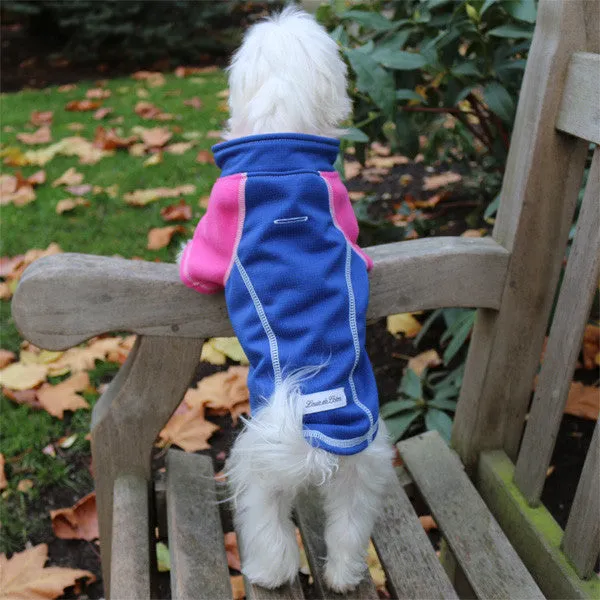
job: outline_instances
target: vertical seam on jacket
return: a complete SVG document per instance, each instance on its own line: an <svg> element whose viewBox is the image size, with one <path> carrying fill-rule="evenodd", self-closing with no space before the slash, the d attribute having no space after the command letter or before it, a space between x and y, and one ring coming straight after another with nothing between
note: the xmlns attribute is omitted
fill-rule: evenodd
<svg viewBox="0 0 600 600"><path fill-rule="evenodd" d="M277 340L272 328L271 327L263 307L253 285L238 256L236 254L235 259L235 263L239 271L246 288L249 293L266 335L269 343L271 358L274 374L275 385L281 385L282 381L282 377Z"/></svg>
<svg viewBox="0 0 600 600"><path fill-rule="evenodd" d="M247 179L247 174L243 173L240 180L238 191L238 225L230 262L228 267L224 275L223 284L224 286L229 278L229 277L237 255L237 251L241 240L245 218L245 191Z"/></svg>

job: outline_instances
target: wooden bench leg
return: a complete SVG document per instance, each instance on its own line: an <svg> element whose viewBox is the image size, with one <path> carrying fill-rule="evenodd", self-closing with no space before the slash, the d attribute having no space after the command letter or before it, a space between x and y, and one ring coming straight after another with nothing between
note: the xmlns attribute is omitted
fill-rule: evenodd
<svg viewBox="0 0 600 600"><path fill-rule="evenodd" d="M101 545L102 565L106 599L110 598L113 520L113 492L116 479L122 475L132 475L142 478L149 486L151 479L151 452L156 437L182 399L194 374L200 356L203 340L193 339L158 337L138 337L136 343L124 365L94 408L92 419L92 451Z"/></svg>

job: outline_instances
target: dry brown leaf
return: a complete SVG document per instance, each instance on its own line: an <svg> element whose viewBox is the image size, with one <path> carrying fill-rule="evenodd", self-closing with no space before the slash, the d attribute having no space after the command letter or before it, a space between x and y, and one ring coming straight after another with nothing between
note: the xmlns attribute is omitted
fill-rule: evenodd
<svg viewBox="0 0 600 600"><path fill-rule="evenodd" d="M419 354L408 361L408 368L414 371L419 377L426 368L438 366L442 364L442 360L435 349L431 349Z"/></svg>
<svg viewBox="0 0 600 600"><path fill-rule="evenodd" d="M175 221L189 221L192 217L192 208L183 199L177 204L169 205L161 209L160 213L163 220L168 222Z"/></svg>
<svg viewBox="0 0 600 600"><path fill-rule="evenodd" d="M56 360L48 364L48 371L49 375L56 375L68 372L76 373L93 369L95 365L95 360L105 360L111 352L120 352L124 346L128 338L123 339L115 336L116 337L97 338L90 341L85 345L69 349L65 352Z"/></svg>
<svg viewBox="0 0 600 600"><path fill-rule="evenodd" d="M407 157L399 155L392 156L374 156L366 160L366 166L368 167L382 169L387 172L393 167L397 165L403 164L407 164L411 161Z"/></svg>
<svg viewBox="0 0 600 600"><path fill-rule="evenodd" d="M461 180L462 176L457 173L449 171L444 173L439 174L430 176L423 177L423 190L427 191L436 190L441 187L449 185L457 182Z"/></svg>
<svg viewBox="0 0 600 600"><path fill-rule="evenodd" d="M51 125L53 118L53 111L32 111L30 117L30 122L35 126L39 127L45 125Z"/></svg>
<svg viewBox="0 0 600 600"><path fill-rule="evenodd" d="M8 487L8 482L6 478L5 471L5 459L4 455L0 452L0 490L2 490ZM0 592L1 594L1 589Z"/></svg>
<svg viewBox="0 0 600 600"><path fill-rule="evenodd" d="M433 529L438 529L438 525L437 524L431 515L424 515L426 516L421 516L420 515L419 520L423 528L426 532L428 532Z"/></svg>
<svg viewBox="0 0 600 600"><path fill-rule="evenodd" d="M82 100L74 100L67 103L64 109L68 111L81 112L94 111L101 107L101 102L88 99L84 99Z"/></svg>
<svg viewBox="0 0 600 600"><path fill-rule="evenodd" d="M77 132L82 131L85 129L85 125L81 123L75 122L67 124L67 127L69 130Z"/></svg>
<svg viewBox="0 0 600 600"><path fill-rule="evenodd" d="M469 229L464 231L461 235L461 237L480 238L484 236L487 230L483 229Z"/></svg>
<svg viewBox="0 0 600 600"><path fill-rule="evenodd" d="M215 72L218 68L217 66L214 65L206 67L201 67L181 66L177 67L174 72L177 77L182 78L192 75L202 74Z"/></svg>
<svg viewBox="0 0 600 600"><path fill-rule="evenodd" d="M9 365L0 371L0 385L13 390L29 390L39 385L46 380L47 368L45 365L35 364L24 364L20 362L16 362Z"/></svg>
<svg viewBox="0 0 600 600"><path fill-rule="evenodd" d="M352 179L358 175L359 175L363 167L358 161L344 161L344 173L347 180Z"/></svg>
<svg viewBox="0 0 600 600"><path fill-rule="evenodd" d="M180 447L187 452L194 452L211 448L208 439L220 428L218 426L208 421L204 417L204 406L198 406L194 408L178 414L174 414L159 435L163 445L170 444L174 444Z"/></svg>
<svg viewBox="0 0 600 600"><path fill-rule="evenodd" d="M592 420L597 420L600 413L600 388L591 386L587 386L579 382L572 382L570 388L564 413Z"/></svg>
<svg viewBox="0 0 600 600"><path fill-rule="evenodd" d="M57 214L62 214L74 210L78 206L90 206L90 201L85 198L81 197L75 197L61 200L57 204L55 210Z"/></svg>
<svg viewBox="0 0 600 600"><path fill-rule="evenodd" d="M215 164L215 161L213 155L210 151L206 150L200 150L196 158L196 162L197 162L201 164Z"/></svg>
<svg viewBox="0 0 600 600"><path fill-rule="evenodd" d="M394 335L401 333L408 338L413 338L418 334L421 328L421 324L416 320L412 314L408 313L400 313L402 314L391 315L387 317L387 330Z"/></svg>
<svg viewBox="0 0 600 600"><path fill-rule="evenodd" d="M169 226L161 228L152 228L148 233L148 238L147 249L152 250L158 250L167 247L176 233L185 233L186 229L181 225L176 225L174 226Z"/></svg>
<svg viewBox="0 0 600 600"><path fill-rule="evenodd" d="M162 152L158 151L153 154L143 162L143 166L145 167L154 166L158 164L162 163Z"/></svg>
<svg viewBox="0 0 600 600"><path fill-rule="evenodd" d="M79 500L76 504L71 507L54 510L50 511L53 532L59 539L80 539L91 541L99 538L98 522L96 504L96 493L92 492Z"/></svg>
<svg viewBox="0 0 600 600"><path fill-rule="evenodd" d="M75 196L80 196L88 193L93 190L93 186L90 184L80 184L82 185L68 186L64 189Z"/></svg>
<svg viewBox="0 0 600 600"><path fill-rule="evenodd" d="M77 172L75 168L71 167L52 183L52 187L57 187L60 185L71 186L78 185L82 183L84 177L83 173Z"/></svg>
<svg viewBox="0 0 600 600"><path fill-rule="evenodd" d="M195 189L194 185L189 184L175 187L176 188L158 188L139 190L125 194L124 199L127 204L135 206L144 206L151 202L161 198L175 198L182 195L186 195L194 193Z"/></svg>
<svg viewBox="0 0 600 600"><path fill-rule="evenodd" d="M584 333L582 354L583 352L583 364L585 369L594 369L598 367L597 358L598 354L600 351L600 327L591 324L587 324Z"/></svg>
<svg viewBox="0 0 600 600"><path fill-rule="evenodd" d="M206 138L211 139L222 140L224 136L224 132L223 131L211 130L206 133Z"/></svg>
<svg viewBox="0 0 600 600"><path fill-rule="evenodd" d="M117 131L113 129L106 130L103 126L97 126L93 143L94 147L103 150L110 151L129 147L139 140L136 136L131 136L124 138L118 135Z"/></svg>
<svg viewBox="0 0 600 600"><path fill-rule="evenodd" d="M232 366L226 371L213 374L200 380L195 388L189 388L184 397L184 401L190 408L204 406L213 414L224 415L231 411L237 405L249 401L249 394L247 386L248 367L242 366Z"/></svg>
<svg viewBox="0 0 600 600"><path fill-rule="evenodd" d="M366 196L366 192L358 191L349 191L348 194L351 201L354 202L358 201L362 199Z"/></svg>
<svg viewBox="0 0 600 600"><path fill-rule="evenodd" d="M109 89L96 88L92 88L86 91L86 98L91 99L105 99L111 97L111 90Z"/></svg>
<svg viewBox="0 0 600 600"><path fill-rule="evenodd" d="M391 148L388 146L386 146L379 142L376 141L371 144L371 148L375 154L376 154L380 156L389 156L391 153Z"/></svg>
<svg viewBox="0 0 600 600"><path fill-rule="evenodd" d="M84 398L76 393L83 391L90 386L89 375L85 372L80 372L70 377L64 381L56 385L44 384L37 392L37 396L40 404L48 413L60 419L62 419L66 410L74 411L78 409L89 409L89 405Z"/></svg>
<svg viewBox="0 0 600 600"><path fill-rule="evenodd" d="M232 591L233 596L233 600L243 600L246 596L244 581L243 575L234 575L230 576L230 580Z"/></svg>
<svg viewBox="0 0 600 600"><path fill-rule="evenodd" d="M51 600L63 595L65 588L75 585L76 581L83 578L87 579L89 583L95 581L95 577L91 572L83 570L59 567L44 567L48 557L48 544L40 544L15 554L8 560L5 554L0 554L0 599L5 600Z"/></svg>
<svg viewBox="0 0 600 600"><path fill-rule="evenodd" d="M166 81L165 77L161 72L155 71L139 71L132 74L131 77L136 80L141 81L146 81L149 87L160 87L164 85Z"/></svg>
<svg viewBox="0 0 600 600"><path fill-rule="evenodd" d="M134 108L134 112L143 119L172 120L174 116L166 113L159 108L148 101L142 100L137 103Z"/></svg>
<svg viewBox="0 0 600 600"><path fill-rule="evenodd" d="M156 127L151 129L139 128L139 132L143 142L148 146L153 147L162 147L169 141L173 134L169 129L162 127Z"/></svg>
<svg viewBox="0 0 600 600"><path fill-rule="evenodd" d="M194 141L188 142L182 142L174 143L164 147L164 150L169 153L177 155L181 155L188 151L194 146Z"/></svg>
<svg viewBox="0 0 600 600"><path fill-rule="evenodd" d="M21 479L17 485L17 490L22 493L26 493L28 492L33 488L34 484L32 480L28 479Z"/></svg>
<svg viewBox="0 0 600 600"><path fill-rule="evenodd" d="M5 349L0 349L0 369L4 369L7 366L15 361L16 357L15 353Z"/></svg>
<svg viewBox="0 0 600 600"><path fill-rule="evenodd" d="M199 97L195 96L194 97L184 100L183 103L185 106L189 106L197 110L199 110L203 108L203 103L202 101Z"/></svg>
<svg viewBox="0 0 600 600"><path fill-rule="evenodd" d="M425 200L415 200L413 203L415 208L432 208L436 206L443 199L447 196L446 192L442 192L434 195Z"/></svg>
<svg viewBox="0 0 600 600"><path fill-rule="evenodd" d="M50 143L51 139L51 133L49 125L42 125L39 129L34 132L30 133L20 133L16 135L16 138L23 143L29 145Z"/></svg>
<svg viewBox="0 0 600 600"><path fill-rule="evenodd" d="M110 156L113 153L94 147L90 141L78 136L64 138L51 145L39 150L29 150L24 154L27 164L43 166L59 154L67 156L78 156L81 164L94 164L106 156Z"/></svg>
<svg viewBox="0 0 600 600"><path fill-rule="evenodd" d="M58 92L63 93L65 93L77 89L77 85L73 84L65 84L63 85L62 85L57 88Z"/></svg>
<svg viewBox="0 0 600 600"><path fill-rule="evenodd" d="M241 571L241 566L236 533L234 532L229 532L224 534L224 540L227 557L228 565L229 567L238 571Z"/></svg>
<svg viewBox="0 0 600 600"><path fill-rule="evenodd" d="M12 401L18 404L24 404L30 406L31 408L41 410L42 408L37 399L37 390L33 389L23 390L10 390L9 388L3 387L1 392Z"/></svg>
<svg viewBox="0 0 600 600"><path fill-rule="evenodd" d="M114 109L111 107L103 107L96 110L93 116L94 120L101 120L113 112Z"/></svg>
<svg viewBox="0 0 600 600"><path fill-rule="evenodd" d="M46 179L46 172L43 170L39 170L27 177L26 181L30 184L34 186L35 185L39 185L45 183Z"/></svg>

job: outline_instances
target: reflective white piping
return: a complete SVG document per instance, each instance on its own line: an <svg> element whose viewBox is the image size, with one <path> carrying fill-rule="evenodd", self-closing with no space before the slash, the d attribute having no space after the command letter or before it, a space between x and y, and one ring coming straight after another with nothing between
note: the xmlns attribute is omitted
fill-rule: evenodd
<svg viewBox="0 0 600 600"><path fill-rule="evenodd" d="M239 271L247 290L250 295L262 325L268 339L270 350L271 358L274 374L275 385L281 385L282 381L282 376L279 358L279 352L276 337L269 323L263 307L250 279L241 262L237 254L235 257L235 263Z"/></svg>

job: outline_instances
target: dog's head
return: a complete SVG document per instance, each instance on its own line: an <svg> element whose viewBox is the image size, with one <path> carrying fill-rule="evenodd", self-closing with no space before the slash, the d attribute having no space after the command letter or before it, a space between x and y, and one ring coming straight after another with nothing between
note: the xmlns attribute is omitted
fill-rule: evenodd
<svg viewBox="0 0 600 600"><path fill-rule="evenodd" d="M310 15L295 8L286 8L280 13L251 27L246 34L241 46L234 55L229 71L230 94L229 98L230 116L227 138L231 139L254 134L277 133L303 133L334 137L340 133L339 124L348 117L351 111L351 102L347 94L346 66L339 54L337 44Z"/></svg>

